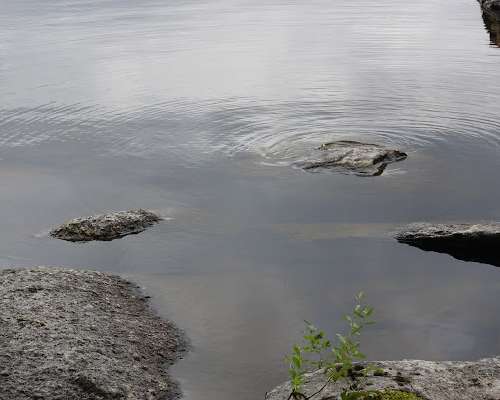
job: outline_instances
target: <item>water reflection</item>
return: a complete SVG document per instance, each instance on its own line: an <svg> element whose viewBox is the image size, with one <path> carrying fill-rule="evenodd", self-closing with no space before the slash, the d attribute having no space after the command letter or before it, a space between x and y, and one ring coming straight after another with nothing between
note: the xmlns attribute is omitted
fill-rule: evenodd
<svg viewBox="0 0 500 400"><path fill-rule="evenodd" d="M286 378L285 356L300 337L304 319L313 320L331 335L345 329L341 316L352 305L352 295L361 288L352 280L345 278L350 274L348 265L344 267L332 251L330 268L322 268L316 265L304 265L302 270L290 266L290 270L277 270L269 266L268 271L235 273L228 271L213 274L177 275L130 275L154 296L154 304L161 309L164 315L175 320L190 333L195 349L173 368L174 374L180 378L185 398L191 400L209 400L228 399L251 400L262 399L264 392ZM366 257L367 265L352 272L353 276L364 273L370 276L370 287L365 287L370 303L375 306L377 324L363 337L362 346L368 352L370 359L388 359L402 356L436 360L470 358L493 354L483 339L497 341L497 332L487 320L496 319L497 311L495 303L486 301L487 296L496 296L500 287L493 269L477 269L471 272L471 266L446 257L442 259L440 271L434 272L432 280L425 276L433 267L426 264L436 256L417 257L408 247L398 246L400 253L408 258L406 265L374 271L374 264ZM469 278L466 282L451 271L469 271ZM338 251L342 245L330 242L334 250ZM423 292L426 296L414 296L415 291ZM373 248L366 240L358 243ZM327 314L320 313L319 309L328 309ZM357 246L346 245L352 250Z"/></svg>
<svg viewBox="0 0 500 400"><path fill-rule="evenodd" d="M498 269L475 267L447 256L401 245L384 235L392 226L420 220L499 219L500 121L497 108L500 101L497 49L486 46L476 2L467 0L363 0L261 1L219 0L145 1L117 0L0 0L0 85L3 93L0 108L0 257L4 265L27 266L40 264L88 267L136 276L156 299L158 308L186 328L196 348L177 370L188 399L261 400L263 392L286 377L282 357L299 334L305 317L335 333L342 313L350 308L353 293L365 289L379 312L377 330L365 344L371 358L474 358L499 353ZM33 236L64 219L100 211L139 208L166 209L173 220L133 237L104 244L73 245ZM289 166L323 143L337 140L373 142L410 151L410 158L372 181L337 174L307 174Z"/></svg>
<svg viewBox="0 0 500 400"><path fill-rule="evenodd" d="M390 233L395 230L397 225L388 223L354 224L327 223L305 224L289 223L287 224L276 224L271 227L278 232L284 233L297 240L329 240L343 238L380 238L389 237Z"/></svg>
<svg viewBox="0 0 500 400"><path fill-rule="evenodd" d="M459 260L493 265L494 266L500 266L500 259L499 242L498 238L492 237L483 237L469 237L462 239L453 238L433 239L427 240L423 239L410 242L402 240L397 240L403 243L413 246L422 250L447 254Z"/></svg>

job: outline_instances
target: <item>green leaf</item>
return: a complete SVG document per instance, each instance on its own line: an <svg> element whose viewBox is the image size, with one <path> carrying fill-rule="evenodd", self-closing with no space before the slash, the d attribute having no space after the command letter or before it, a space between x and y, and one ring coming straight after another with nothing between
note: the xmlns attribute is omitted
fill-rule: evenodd
<svg viewBox="0 0 500 400"><path fill-rule="evenodd" d="M358 360L366 358L359 348L360 344L358 339L366 326L373 324L370 318L373 313L373 308L363 304L364 293L360 292L356 297L357 302L354 307L351 315L343 316L350 328L345 335L340 333L336 335L337 340L333 342L328 339L324 331L319 329L309 322L305 321L306 326L303 336L303 345L294 345L290 356L286 357L289 367L289 374L292 386L293 399L307 399L300 391L305 379L305 373L317 368L324 368L325 374L329 381L334 382L343 379L352 378L353 363ZM342 398L348 400L354 400L355 397L344 397L356 392L346 392L342 394ZM366 376L369 369L365 367L361 373Z"/></svg>

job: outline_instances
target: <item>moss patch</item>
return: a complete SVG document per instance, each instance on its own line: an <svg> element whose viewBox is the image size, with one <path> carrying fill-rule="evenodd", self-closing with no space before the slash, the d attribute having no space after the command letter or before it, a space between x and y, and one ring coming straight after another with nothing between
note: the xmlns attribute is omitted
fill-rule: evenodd
<svg viewBox="0 0 500 400"><path fill-rule="evenodd" d="M420 398L415 394L414 393L395 390L386 390L388 391L381 392L380 400L419 400Z"/></svg>
<svg viewBox="0 0 500 400"><path fill-rule="evenodd" d="M373 391L355 392L350 394L349 400L411 400L420 400L422 399L415 394L410 392L395 390L385 390L381 391Z"/></svg>

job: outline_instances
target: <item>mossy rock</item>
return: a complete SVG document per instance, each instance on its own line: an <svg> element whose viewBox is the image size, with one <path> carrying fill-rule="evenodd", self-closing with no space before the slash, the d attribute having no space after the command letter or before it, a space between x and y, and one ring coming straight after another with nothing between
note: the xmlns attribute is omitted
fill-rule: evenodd
<svg viewBox="0 0 500 400"><path fill-rule="evenodd" d="M347 399L350 400L423 400L415 394L410 392L403 391L397 390L383 390L381 391L374 391L352 392Z"/></svg>

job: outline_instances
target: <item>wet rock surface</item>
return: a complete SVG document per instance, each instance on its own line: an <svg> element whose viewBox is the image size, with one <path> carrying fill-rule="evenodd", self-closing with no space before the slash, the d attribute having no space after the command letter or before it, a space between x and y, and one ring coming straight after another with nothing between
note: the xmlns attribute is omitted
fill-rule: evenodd
<svg viewBox="0 0 500 400"><path fill-rule="evenodd" d="M412 360L373 362L373 365L383 370L383 373L376 373L375 376L371 376L360 386L359 390L373 390L394 389L412 392L427 400L493 400L500 399L500 358L490 358L472 362L439 362ZM339 395L346 387L346 382L327 385L321 393L312 398L316 400L337 400ZM305 394L309 395L321 389L325 382L324 374L319 371L308 375L304 390ZM285 400L289 398L291 388L289 383L285 383L266 394L266 400Z"/></svg>
<svg viewBox="0 0 500 400"><path fill-rule="evenodd" d="M360 176L376 176L381 175L389 164L406 159L408 155L401 151L387 148L376 144L370 144L353 141L337 141L328 143L319 147L309 160L297 163L297 166L307 171L314 172L326 169L335 169L345 173L351 173Z"/></svg>
<svg viewBox="0 0 500 400"><path fill-rule="evenodd" d="M479 2L482 8L483 12L494 18L500 19L500 0L479 0Z"/></svg>
<svg viewBox="0 0 500 400"><path fill-rule="evenodd" d="M60 239L75 242L99 240L97 241L108 241L120 238L127 235L140 233L149 227L161 221L161 217L152 211L141 209L124 211L87 217L77 218L71 220L50 231L50 236Z"/></svg>
<svg viewBox="0 0 500 400"><path fill-rule="evenodd" d="M407 226L395 235L396 240L402 243L408 244L426 251L432 251L448 254L460 260L477 262L500 266L500 223L480 224L441 224L418 223Z"/></svg>
<svg viewBox="0 0 500 400"><path fill-rule="evenodd" d="M136 290L136 286L118 277L98 272L55 268L40 267L31 269L11 269L0 271L0 400L7 400L66 400L70 399L91 400L123 399L134 400L172 399L179 394L178 386L167 375L165 367L174 362L185 349L183 334L171 323L161 319L153 313L142 295Z"/></svg>
<svg viewBox="0 0 500 400"><path fill-rule="evenodd" d="M489 34L490 38L490 43L500 48L500 18L492 16L486 13L483 13L483 20L485 27Z"/></svg>

